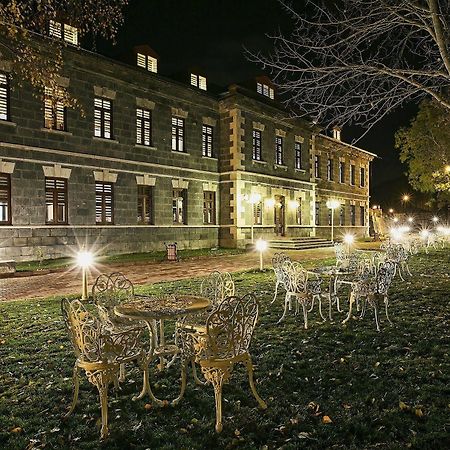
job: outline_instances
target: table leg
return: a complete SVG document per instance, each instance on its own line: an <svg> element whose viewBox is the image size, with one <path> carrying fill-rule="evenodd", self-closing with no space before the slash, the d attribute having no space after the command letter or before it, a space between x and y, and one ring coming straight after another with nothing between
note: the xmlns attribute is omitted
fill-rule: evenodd
<svg viewBox="0 0 450 450"><path fill-rule="evenodd" d="M334 277L330 275L328 292L329 304L329 319L331 323L332 321L332 304L334 292Z"/></svg>
<svg viewBox="0 0 450 450"><path fill-rule="evenodd" d="M352 306L354 302L354 293L352 292L350 293L349 302L349 311L347 317L342 322L343 324L347 322L351 317L352 313Z"/></svg>
<svg viewBox="0 0 450 450"><path fill-rule="evenodd" d="M159 345L164 347L165 343L164 325L164 321L161 319L159 322L159 329L160 327L159 333L160 331L159 340ZM160 356L160 362L158 366L158 368L160 371L164 370L165 361L163 356Z"/></svg>

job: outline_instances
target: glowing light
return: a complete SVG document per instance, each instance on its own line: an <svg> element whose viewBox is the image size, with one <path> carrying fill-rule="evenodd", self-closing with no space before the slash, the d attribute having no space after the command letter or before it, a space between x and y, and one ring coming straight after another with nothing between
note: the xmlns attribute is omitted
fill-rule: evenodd
<svg viewBox="0 0 450 450"><path fill-rule="evenodd" d="M275 199L271 198L269 198L265 200L265 203L267 207L274 207L275 205Z"/></svg>
<svg viewBox="0 0 450 450"><path fill-rule="evenodd" d="M372 209L375 210L377 209L377 205L373 205Z"/></svg>
<svg viewBox="0 0 450 450"><path fill-rule="evenodd" d="M299 202L294 200L290 200L289 202L289 206L293 209L299 208L300 204Z"/></svg>
<svg viewBox="0 0 450 450"><path fill-rule="evenodd" d="M400 228L391 228L390 230L390 234L393 240L398 241L402 240L403 236L403 234Z"/></svg>
<svg viewBox="0 0 450 450"><path fill-rule="evenodd" d="M94 260L93 255L91 252L85 251L82 251L78 252L76 257L77 265L82 268L87 268L91 266L93 264Z"/></svg>
<svg viewBox="0 0 450 450"><path fill-rule="evenodd" d="M446 165L444 169L445 171L445 173L450 173L450 165Z"/></svg>
<svg viewBox="0 0 450 450"><path fill-rule="evenodd" d="M435 223L436 223L440 220L439 219L437 216L433 216L435 217L432 217L432 221Z"/></svg>
<svg viewBox="0 0 450 450"><path fill-rule="evenodd" d="M327 208L331 209L335 209L339 207L340 205L340 204L339 200L335 199L331 199L326 202L326 204Z"/></svg>
<svg viewBox="0 0 450 450"><path fill-rule="evenodd" d="M426 229L424 229L420 231L420 236L423 238L428 238L430 234L430 232Z"/></svg>
<svg viewBox="0 0 450 450"><path fill-rule="evenodd" d="M402 199L404 202L408 202L410 200L410 196L408 194L404 194L402 197Z"/></svg>
<svg viewBox="0 0 450 450"><path fill-rule="evenodd" d="M392 208L390 208L389 211L390 214L393 214L394 213L394 209Z"/></svg>
<svg viewBox="0 0 450 450"><path fill-rule="evenodd" d="M248 201L249 203L253 205L259 203L261 200L261 195L258 193L253 193L249 196Z"/></svg>
<svg viewBox="0 0 450 450"><path fill-rule="evenodd" d="M258 239L256 242L255 247L258 252L259 252L260 266L260 271L264 270L263 269L263 252L267 250L268 246L268 242L262 239Z"/></svg>
<svg viewBox="0 0 450 450"><path fill-rule="evenodd" d="M414 218L412 217L408 217L407 221L410 223L412 223L414 220Z"/></svg>
<svg viewBox="0 0 450 450"><path fill-rule="evenodd" d="M354 240L354 235L352 234L346 234L343 239L345 243L349 245L353 244Z"/></svg>
<svg viewBox="0 0 450 450"><path fill-rule="evenodd" d="M396 217L394 217L393 220L393 222L397 223L399 219Z"/></svg>

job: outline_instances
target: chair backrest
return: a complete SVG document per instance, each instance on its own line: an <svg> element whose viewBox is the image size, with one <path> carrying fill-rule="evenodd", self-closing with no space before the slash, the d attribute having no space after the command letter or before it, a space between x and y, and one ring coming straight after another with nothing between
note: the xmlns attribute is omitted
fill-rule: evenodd
<svg viewBox="0 0 450 450"><path fill-rule="evenodd" d="M81 360L90 361L97 361L101 359L102 348L101 331L101 326L98 320L88 312L80 300L73 300L63 299L61 302L61 309L65 325L69 335L76 357Z"/></svg>
<svg viewBox="0 0 450 450"><path fill-rule="evenodd" d="M254 294L248 294L242 297L233 296L225 298L217 308L209 316L206 323L208 342L207 347L205 351L208 358L224 359L233 357L244 354L248 351L253 333L258 317L258 303Z"/></svg>
<svg viewBox="0 0 450 450"><path fill-rule="evenodd" d="M277 281L282 282L283 275L283 271L282 269L283 263L287 261L291 261L290 257L283 253L279 252L280 253L275 253L273 257L272 258L272 265Z"/></svg>
<svg viewBox="0 0 450 450"><path fill-rule="evenodd" d="M282 265L283 278L282 278L284 286L287 292L306 292L307 283L308 279L308 274L306 270L298 262L294 262L290 261L285 261Z"/></svg>
<svg viewBox="0 0 450 450"><path fill-rule="evenodd" d="M235 286L232 278L230 274L227 272L212 271L202 282L200 290L201 295L209 299L211 303L212 308L214 308L220 304L226 297L234 296L235 290Z"/></svg>
<svg viewBox="0 0 450 450"><path fill-rule="evenodd" d="M378 294L387 295L388 290L391 284L395 274L395 262L388 260L380 264L377 274L376 279L376 289Z"/></svg>
<svg viewBox="0 0 450 450"><path fill-rule="evenodd" d="M134 299L134 288L132 283L122 273L114 272L109 275L101 274L96 280L92 288L92 295L95 304L106 308L109 310L113 308L124 301L128 301Z"/></svg>

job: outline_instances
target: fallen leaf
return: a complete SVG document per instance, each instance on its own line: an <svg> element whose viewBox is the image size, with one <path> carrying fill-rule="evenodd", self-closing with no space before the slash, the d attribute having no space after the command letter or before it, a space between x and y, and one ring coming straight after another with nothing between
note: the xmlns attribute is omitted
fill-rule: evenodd
<svg viewBox="0 0 450 450"><path fill-rule="evenodd" d="M322 417L322 423L327 424L332 423L332 421L330 417L326 415Z"/></svg>
<svg viewBox="0 0 450 450"><path fill-rule="evenodd" d="M152 404L148 403L147 402L144 406L144 409L148 410L152 409Z"/></svg>
<svg viewBox="0 0 450 450"><path fill-rule="evenodd" d="M21 427L16 427L12 429L11 432L14 433L21 433L23 431Z"/></svg>
<svg viewBox="0 0 450 450"><path fill-rule="evenodd" d="M415 415L420 418L421 416L422 418L424 414L423 413L422 409L418 407L416 408L415 409Z"/></svg>
<svg viewBox="0 0 450 450"><path fill-rule="evenodd" d="M409 408L409 406L405 403L403 401L399 401L399 406L400 410L405 411L403 410L408 410Z"/></svg>

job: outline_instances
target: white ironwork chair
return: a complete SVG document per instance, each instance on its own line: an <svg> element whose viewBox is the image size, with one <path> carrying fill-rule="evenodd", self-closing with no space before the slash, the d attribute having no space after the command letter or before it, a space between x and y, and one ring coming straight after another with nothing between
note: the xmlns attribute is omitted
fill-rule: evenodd
<svg viewBox="0 0 450 450"><path fill-rule="evenodd" d="M385 261L391 261L395 263L395 267L394 276L398 273L401 280L404 281L403 273L406 273L410 276L412 276L408 264L408 258L409 254L405 248L401 243L387 242L381 245L381 249L385 251L386 255Z"/></svg>
<svg viewBox="0 0 450 450"><path fill-rule="evenodd" d="M271 302L271 304L275 302L278 293L278 289L279 285L284 286L283 281L283 273L282 266L285 261L291 261L291 258L285 254L280 252L281 253L275 253L272 259L272 265L275 275L276 279L275 284L275 290L273 299Z"/></svg>
<svg viewBox="0 0 450 450"><path fill-rule="evenodd" d="M139 328L129 329L125 332L114 333L104 327L102 323L88 312L79 300L73 300L63 299L61 305L62 314L76 357L73 372L74 395L72 403L66 417L72 413L78 401L79 387L79 371L84 370L88 380L92 384L98 389L100 400L102 421L101 434L102 439L106 438L109 432L108 427L108 387L112 382L118 387L118 379L121 365L132 360L140 360L144 357L140 342L143 330Z"/></svg>
<svg viewBox="0 0 450 450"><path fill-rule="evenodd" d="M217 432L222 431L222 385L229 381L235 363L243 363L247 370L250 388L260 407L265 410L268 406L257 393L253 376L253 366L249 350L251 340L258 317L258 304L254 294L248 294L240 298L235 296L224 299L207 319L205 331L196 333L192 335L195 352L195 357L207 382L213 385L215 397L216 415L216 423L215 428Z"/></svg>

